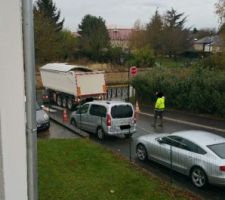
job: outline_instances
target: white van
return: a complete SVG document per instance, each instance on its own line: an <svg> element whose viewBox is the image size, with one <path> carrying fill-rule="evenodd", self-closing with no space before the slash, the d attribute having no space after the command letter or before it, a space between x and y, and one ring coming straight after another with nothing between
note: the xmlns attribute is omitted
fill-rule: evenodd
<svg viewBox="0 0 225 200"><path fill-rule="evenodd" d="M100 140L104 139L104 135L125 135L125 137L129 137L136 132L136 122L134 109L131 103L128 103L120 101L93 101L84 104L76 111L71 114L70 122L75 126L84 130L88 132L95 133Z"/></svg>

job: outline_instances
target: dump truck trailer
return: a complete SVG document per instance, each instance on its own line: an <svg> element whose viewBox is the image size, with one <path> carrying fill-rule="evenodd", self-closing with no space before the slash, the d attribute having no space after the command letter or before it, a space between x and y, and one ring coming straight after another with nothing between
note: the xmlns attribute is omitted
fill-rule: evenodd
<svg viewBox="0 0 225 200"><path fill-rule="evenodd" d="M50 63L52 64L47 64L41 67L40 70L42 82L47 92L49 101L54 103L61 107L69 108L67 109L72 109L74 105L76 105L83 100L92 98L103 99L106 97L106 89L104 71L93 71L87 67L75 65L70 65L62 63Z"/></svg>

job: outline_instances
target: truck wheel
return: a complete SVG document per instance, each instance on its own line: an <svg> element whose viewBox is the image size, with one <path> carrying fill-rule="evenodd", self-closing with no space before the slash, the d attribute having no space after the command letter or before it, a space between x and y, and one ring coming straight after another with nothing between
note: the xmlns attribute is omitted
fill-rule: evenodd
<svg viewBox="0 0 225 200"><path fill-rule="evenodd" d="M62 105L62 99L60 95L58 96L57 97L57 105L61 107Z"/></svg>
<svg viewBox="0 0 225 200"><path fill-rule="evenodd" d="M69 98L67 101L67 108L70 110L72 110L73 104L72 98Z"/></svg>
<svg viewBox="0 0 225 200"><path fill-rule="evenodd" d="M67 101L66 97L63 97L62 102L62 107L66 108L67 106Z"/></svg>

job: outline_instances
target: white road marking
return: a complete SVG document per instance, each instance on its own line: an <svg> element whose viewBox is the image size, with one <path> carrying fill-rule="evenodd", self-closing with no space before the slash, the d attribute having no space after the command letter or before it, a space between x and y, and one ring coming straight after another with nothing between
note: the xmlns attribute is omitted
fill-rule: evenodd
<svg viewBox="0 0 225 200"><path fill-rule="evenodd" d="M170 118L168 117L164 117L164 119L170 121L183 124L188 125L194 126L196 127L208 129L213 131L217 131L225 133L225 129L216 128L211 126L208 126L204 125L191 122L189 122L181 120ZM140 114L153 117L155 116L152 114L141 112L139 112Z"/></svg>

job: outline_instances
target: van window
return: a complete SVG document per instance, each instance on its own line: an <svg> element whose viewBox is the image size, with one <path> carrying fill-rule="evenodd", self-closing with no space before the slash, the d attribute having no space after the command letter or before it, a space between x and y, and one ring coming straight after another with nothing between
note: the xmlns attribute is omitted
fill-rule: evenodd
<svg viewBox="0 0 225 200"><path fill-rule="evenodd" d="M90 115L92 115L102 117L106 117L106 108L104 106L98 105L93 105L95 104L91 105L90 111Z"/></svg>
<svg viewBox="0 0 225 200"><path fill-rule="evenodd" d="M88 110L89 106L89 104L85 104L77 110L77 113L80 114L86 114Z"/></svg>
<svg viewBox="0 0 225 200"><path fill-rule="evenodd" d="M129 105L116 105L118 106L113 106L111 109L111 114L112 118L129 118L133 116L133 110L131 106Z"/></svg>

